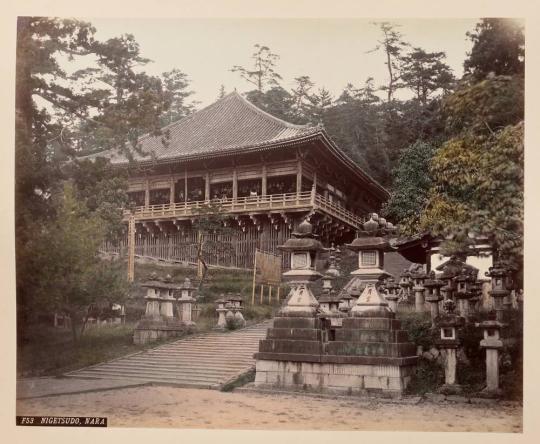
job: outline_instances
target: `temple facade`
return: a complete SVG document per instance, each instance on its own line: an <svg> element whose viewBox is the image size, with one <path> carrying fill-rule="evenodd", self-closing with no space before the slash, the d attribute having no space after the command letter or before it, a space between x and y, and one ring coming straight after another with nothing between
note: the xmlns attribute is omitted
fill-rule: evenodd
<svg viewBox="0 0 540 444"><path fill-rule="evenodd" d="M196 262L196 234L191 227L201 208L211 202L217 204L234 231L216 240L231 248L208 253L207 263L211 265L244 268L252 267L256 248L270 252L277 252L276 246L284 243L301 220L307 216L324 244L351 242L369 213L378 211L389 193L367 174L333 143L322 126L294 125L274 117L256 107L237 93L233 92L209 106L164 128L162 137L145 136L140 139L141 153L135 151L131 162L120 152L105 153L114 168L126 168L129 172L129 188L130 208L125 210L126 237L120 245L107 245L106 250L113 251L131 247L136 255L177 261Z"/></svg>

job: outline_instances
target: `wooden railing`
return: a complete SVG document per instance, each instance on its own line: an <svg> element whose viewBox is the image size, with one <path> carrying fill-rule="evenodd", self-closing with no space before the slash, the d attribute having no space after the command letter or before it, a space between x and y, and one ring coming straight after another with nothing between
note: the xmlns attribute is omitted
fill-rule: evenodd
<svg viewBox="0 0 540 444"><path fill-rule="evenodd" d="M318 209L347 223L358 229L364 221L364 219L339 205L312 191L304 191L306 192L294 193L275 194L264 196L256 196L215 199L211 201L195 201L170 204L149 205L148 207L137 207L132 211L136 220L163 218L188 217L197 215L207 207L209 203L218 204L223 212L234 214L255 211L304 209ZM129 218L130 212L126 210L124 214L125 218Z"/></svg>

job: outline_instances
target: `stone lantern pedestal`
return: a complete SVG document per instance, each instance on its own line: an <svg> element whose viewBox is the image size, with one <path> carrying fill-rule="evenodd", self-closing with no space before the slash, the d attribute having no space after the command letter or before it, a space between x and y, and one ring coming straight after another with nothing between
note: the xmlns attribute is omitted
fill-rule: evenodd
<svg viewBox="0 0 540 444"><path fill-rule="evenodd" d="M452 313L439 317L437 325L440 329L440 338L437 342L439 348L445 351L445 384L438 390L442 393L449 394L454 394L461 393L462 389L458 383L456 374L457 364L457 350L460 344L457 332L458 328L464 325L464 318Z"/></svg>
<svg viewBox="0 0 540 444"><path fill-rule="evenodd" d="M483 328L484 336L480 343L480 347L486 349L486 388L482 391L482 395L497 397L501 395L501 391L499 385L499 350L503 348L503 344L500 338L500 329L506 325L496 320L489 320L474 324L478 327Z"/></svg>
<svg viewBox="0 0 540 444"><path fill-rule="evenodd" d="M424 283L427 277L427 275L422 271L420 271L412 274L412 278L414 283L413 289L415 296L415 312L420 313L425 312L425 292Z"/></svg>

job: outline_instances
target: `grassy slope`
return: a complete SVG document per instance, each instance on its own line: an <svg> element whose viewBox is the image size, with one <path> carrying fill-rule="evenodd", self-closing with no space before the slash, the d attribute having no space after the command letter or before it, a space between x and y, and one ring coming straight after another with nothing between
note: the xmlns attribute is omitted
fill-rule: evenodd
<svg viewBox="0 0 540 444"><path fill-rule="evenodd" d="M57 329L47 325L36 325L26 330L19 340L17 363L18 376L59 375L66 372L142 350L149 347L155 347L158 343L145 346L134 345L132 340L133 332L136 322L144 312L144 298L145 290L140 284L154 271L160 276L171 275L176 282L182 282L186 276L196 283L196 270L192 268L151 263L149 264L136 264L135 282L126 305L127 322L123 325L109 325L98 328L93 328L86 331L80 343L75 346L72 342L71 331L66 329ZM251 296L251 274L244 270L209 270L208 278L200 293L200 316L197 322L198 331L209 331L216 323L214 302L223 293L240 293L246 302L244 315L248 323L254 323L270 317L278 305L256 305L252 307L249 303Z"/></svg>

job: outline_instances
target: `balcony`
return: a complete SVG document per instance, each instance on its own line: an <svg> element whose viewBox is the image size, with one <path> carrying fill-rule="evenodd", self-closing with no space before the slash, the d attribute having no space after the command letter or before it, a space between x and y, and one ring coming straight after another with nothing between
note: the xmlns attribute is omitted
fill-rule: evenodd
<svg viewBox="0 0 540 444"><path fill-rule="evenodd" d="M277 194L270 195L216 199L212 201L220 205L223 212L233 215L288 211L318 211L340 220L357 229L360 228L365 219L359 216L313 191L306 192ZM174 220L188 219L198 215L202 209L208 205L209 201L202 200L169 204L150 205L146 207L135 207L132 213L128 209L124 213L124 219L128 220L132 214L135 221L175 219Z"/></svg>

